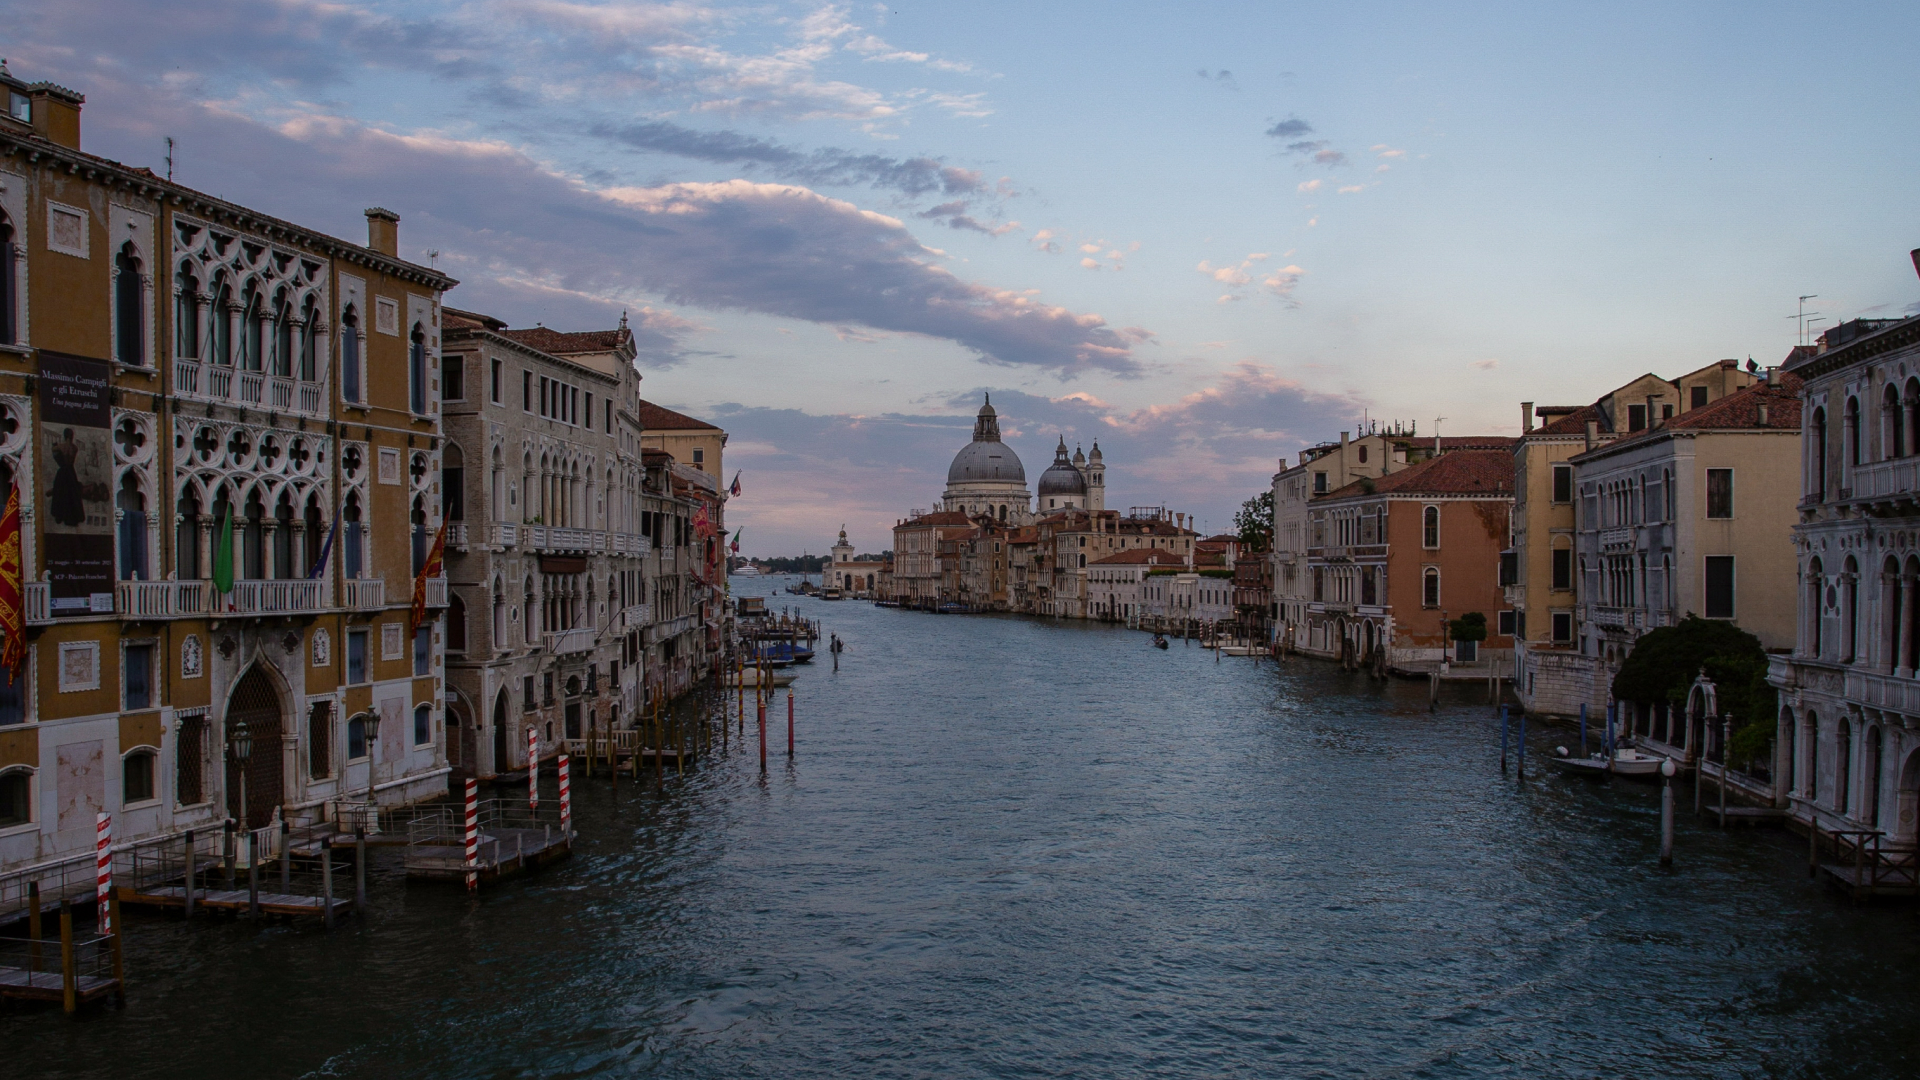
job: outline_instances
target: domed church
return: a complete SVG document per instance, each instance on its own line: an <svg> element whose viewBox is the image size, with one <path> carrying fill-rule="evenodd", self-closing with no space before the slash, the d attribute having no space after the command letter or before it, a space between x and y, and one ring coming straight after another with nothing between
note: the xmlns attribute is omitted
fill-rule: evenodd
<svg viewBox="0 0 1920 1080"><path fill-rule="evenodd" d="M941 510L977 516L984 514L1011 525L1026 525L1035 515L1022 463L1016 453L1001 440L996 414L988 398L977 416L972 441L954 457L940 504ZM1104 509L1104 466L1097 442L1089 456L1076 451L1070 459L1062 437L1054 461L1040 479L1038 513L1042 515L1071 508L1097 510Z"/></svg>

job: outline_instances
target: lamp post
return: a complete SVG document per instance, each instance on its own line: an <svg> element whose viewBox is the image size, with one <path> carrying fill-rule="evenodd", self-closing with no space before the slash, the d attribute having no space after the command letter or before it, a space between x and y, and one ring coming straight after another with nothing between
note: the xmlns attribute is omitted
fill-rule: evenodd
<svg viewBox="0 0 1920 1080"><path fill-rule="evenodd" d="M247 846L249 897L249 916L258 918L258 867L255 835L250 826L250 817L247 801L247 772L253 748L248 722L243 719L236 721L229 734L230 744L234 760L240 765L240 818L242 826L246 830Z"/></svg>
<svg viewBox="0 0 1920 1080"><path fill-rule="evenodd" d="M1674 823L1674 800L1671 781L1676 771L1675 763L1670 758L1662 761L1660 771L1662 778L1661 833L1659 862L1662 867L1670 867L1673 860L1672 856Z"/></svg>

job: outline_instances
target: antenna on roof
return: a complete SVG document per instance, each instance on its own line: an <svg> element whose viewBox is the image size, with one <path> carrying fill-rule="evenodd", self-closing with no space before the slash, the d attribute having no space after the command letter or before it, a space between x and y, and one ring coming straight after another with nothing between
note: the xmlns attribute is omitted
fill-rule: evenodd
<svg viewBox="0 0 1920 1080"><path fill-rule="evenodd" d="M165 139L167 149L165 159L168 181L172 183L174 170L174 157L175 139L168 135ZM0 58L0 75L5 73L5 60Z"/></svg>
<svg viewBox="0 0 1920 1080"><path fill-rule="evenodd" d="M1799 297L1799 302L1797 314L1791 317L1796 319L1799 327L1799 344L1803 346L1807 344L1807 333L1809 325L1808 319L1820 314L1816 312L1810 312L1805 309L1805 300L1817 298L1819 294L1807 294Z"/></svg>

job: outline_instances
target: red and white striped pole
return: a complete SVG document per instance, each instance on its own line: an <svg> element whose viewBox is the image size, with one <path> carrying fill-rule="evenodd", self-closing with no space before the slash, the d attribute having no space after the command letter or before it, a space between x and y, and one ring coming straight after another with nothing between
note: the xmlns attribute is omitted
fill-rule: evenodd
<svg viewBox="0 0 1920 1080"><path fill-rule="evenodd" d="M558 758L559 796L560 814L563 836L569 834L571 814L569 756L563 753Z"/></svg>
<svg viewBox="0 0 1920 1080"><path fill-rule="evenodd" d="M537 729L530 725L527 731L527 751L529 778L529 809L537 809L539 800L538 791L538 742Z"/></svg>
<svg viewBox="0 0 1920 1080"><path fill-rule="evenodd" d="M477 779L466 779L465 784L465 844L466 886L469 891L477 891L477 854L478 848Z"/></svg>
<svg viewBox="0 0 1920 1080"><path fill-rule="evenodd" d="M109 814L102 812L96 814L96 857L98 921L101 935L112 934L110 908L111 866L111 818Z"/></svg>

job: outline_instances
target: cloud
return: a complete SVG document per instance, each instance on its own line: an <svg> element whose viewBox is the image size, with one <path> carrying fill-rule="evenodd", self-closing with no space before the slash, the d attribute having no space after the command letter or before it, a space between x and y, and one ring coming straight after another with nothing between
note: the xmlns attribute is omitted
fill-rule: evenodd
<svg viewBox="0 0 1920 1080"><path fill-rule="evenodd" d="M1478 370L1485 371L1491 371L1497 369L1500 365L1500 361L1496 358L1490 358L1472 362L1470 366Z"/></svg>
<svg viewBox="0 0 1920 1080"><path fill-rule="evenodd" d="M1093 270L1097 270L1101 268L1101 264L1095 259L1089 257L1080 259L1080 265L1084 268Z"/></svg>
<svg viewBox="0 0 1920 1080"><path fill-rule="evenodd" d="M1227 287L1229 291L1216 299L1219 304L1232 303L1244 298L1239 290L1255 280L1254 265L1269 258L1268 252L1250 253L1241 262L1217 267L1204 260L1197 265L1196 270L1209 276L1211 280ZM1305 271L1295 264L1269 272L1260 282L1262 288L1286 301L1289 306L1297 306L1292 297L1293 289ZM1206 343L1216 347L1225 343Z"/></svg>
<svg viewBox="0 0 1920 1080"><path fill-rule="evenodd" d="M959 278L897 220L798 186L742 181L601 187L557 173L505 143L423 134L403 136L323 113L301 117L270 129L225 112L100 80L89 89L115 105L99 111L90 128L96 147L107 153L151 146L151 131L173 132L198 149L197 174L220 177L223 193L270 213L318 226L357 221L364 205L390 205L402 215L405 254L438 248L445 270L468 281L453 303L482 309L539 303L599 304L610 309L656 301L711 311L734 310L948 340L988 362L1069 374L1091 370L1136 374L1129 343L1097 316L1043 303L1028 294Z"/></svg>
<svg viewBox="0 0 1920 1080"><path fill-rule="evenodd" d="M1197 72L1201 79L1211 81L1227 89L1236 91L1240 89L1231 71L1223 69L1213 72L1203 68Z"/></svg>
<svg viewBox="0 0 1920 1080"><path fill-rule="evenodd" d="M1028 242L1039 250L1049 253L1059 253L1062 249L1053 231L1048 229L1040 229Z"/></svg>
<svg viewBox="0 0 1920 1080"><path fill-rule="evenodd" d="M983 195L991 193L982 173L951 165L932 157L901 158L829 148L806 151L762 138L729 131L700 131L667 121L652 120L626 123L596 122L586 128L591 134L635 150L665 153L694 160L763 169L775 178L816 186L863 186L897 191L907 195Z"/></svg>
<svg viewBox="0 0 1920 1080"><path fill-rule="evenodd" d="M1301 277L1305 274L1304 270L1296 265L1289 265L1272 272L1261 281L1262 288L1287 301L1289 306L1297 306L1297 302L1293 300L1293 293Z"/></svg>
<svg viewBox="0 0 1920 1080"><path fill-rule="evenodd" d="M1344 194L1357 193L1364 190L1364 185L1350 185L1337 188L1337 194Z"/></svg>
<svg viewBox="0 0 1920 1080"><path fill-rule="evenodd" d="M1319 190L1323 184L1323 180L1316 178L1311 180L1302 182L1297 185L1297 191L1304 193L1309 193Z"/></svg>
<svg viewBox="0 0 1920 1080"><path fill-rule="evenodd" d="M1388 159L1404 158L1406 154L1405 150L1391 148L1384 144L1376 144L1370 148L1379 158Z"/></svg>
<svg viewBox="0 0 1920 1080"><path fill-rule="evenodd" d="M1309 122L1295 118L1291 118L1276 123L1265 131L1266 136L1278 138L1295 139L1313 132L1313 128Z"/></svg>

